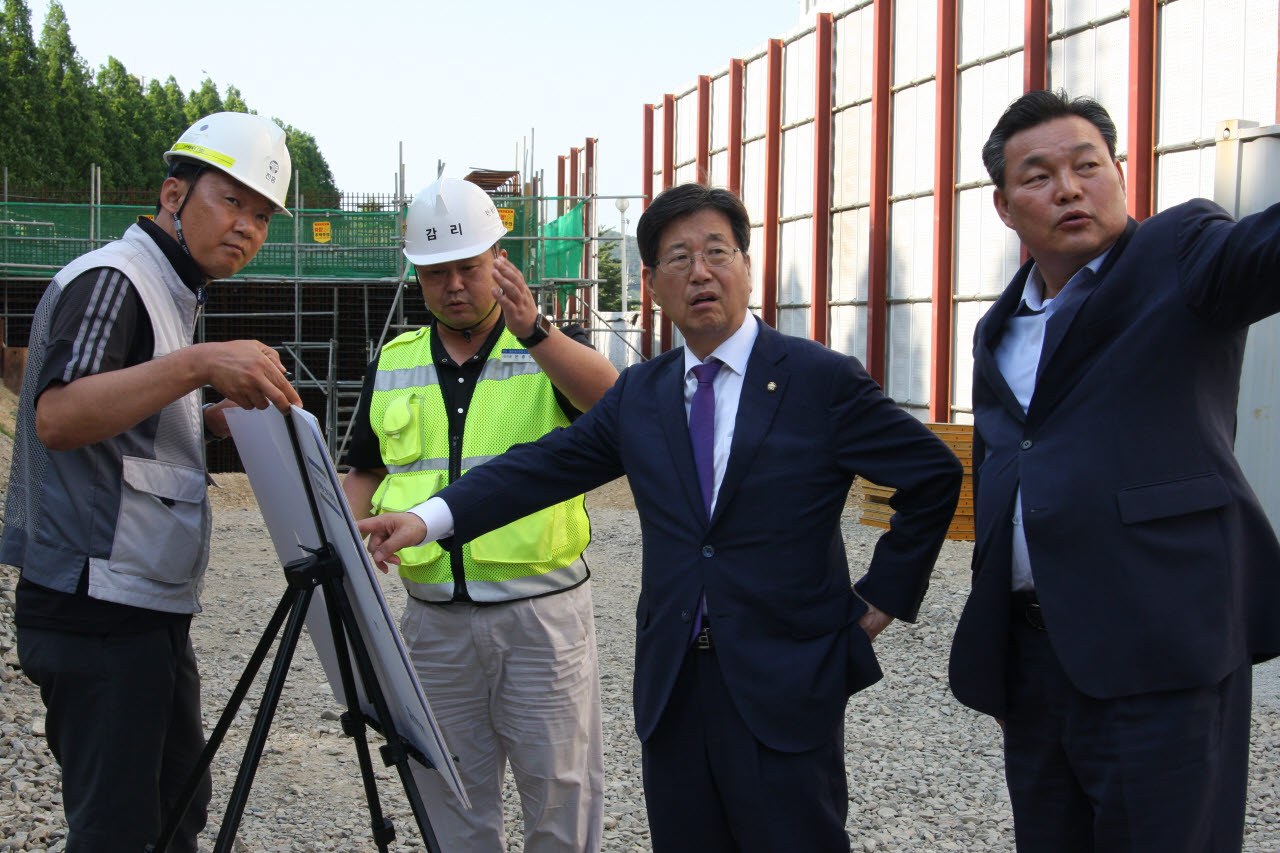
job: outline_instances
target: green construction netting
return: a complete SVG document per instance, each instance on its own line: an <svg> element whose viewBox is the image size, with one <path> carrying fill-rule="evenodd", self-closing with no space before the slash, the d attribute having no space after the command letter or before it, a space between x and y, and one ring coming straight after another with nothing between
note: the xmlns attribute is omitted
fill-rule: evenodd
<svg viewBox="0 0 1280 853"><path fill-rule="evenodd" d="M349 212L330 210L293 210L294 218L279 215L272 218L266 243L240 276L264 276L354 279L397 278L401 273L400 232L396 211ZM139 215L153 215L154 207L62 204L0 203L0 275L47 278L76 257L121 236ZM536 253L528 236L537 234L536 202L496 197L495 202L504 217L510 219L511 231L501 244L517 267L529 273Z"/></svg>
<svg viewBox="0 0 1280 853"><path fill-rule="evenodd" d="M579 204L541 229L541 235L544 239L544 254L543 279L580 279L582 275L582 263L584 247L583 238L583 206Z"/></svg>

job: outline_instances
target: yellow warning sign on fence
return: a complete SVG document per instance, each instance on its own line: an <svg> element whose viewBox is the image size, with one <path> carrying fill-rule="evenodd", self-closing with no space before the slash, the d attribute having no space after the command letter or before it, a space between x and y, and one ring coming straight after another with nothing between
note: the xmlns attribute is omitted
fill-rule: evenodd
<svg viewBox="0 0 1280 853"><path fill-rule="evenodd" d="M326 243L330 242L331 236L331 229L329 221L315 221L313 224L313 238L316 243Z"/></svg>
<svg viewBox="0 0 1280 853"><path fill-rule="evenodd" d="M497 208L501 220L504 227L510 232L514 226L514 209L506 208Z"/></svg>

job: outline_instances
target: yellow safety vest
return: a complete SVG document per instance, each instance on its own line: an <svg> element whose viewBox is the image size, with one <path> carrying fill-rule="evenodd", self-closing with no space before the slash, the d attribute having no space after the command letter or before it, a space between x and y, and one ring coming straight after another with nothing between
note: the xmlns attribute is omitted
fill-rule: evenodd
<svg viewBox="0 0 1280 853"><path fill-rule="evenodd" d="M505 452L511 445L537 440L552 429L570 424L555 398L549 378L509 330L504 328L483 367L466 416L461 446L450 453L448 419L431 350L431 330L424 328L401 335L384 346L379 358L370 407L370 418L388 474L371 499L373 513L405 511L429 498L466 471ZM588 575L580 558L591 537L583 496L579 495L489 532L462 546L463 579L455 577L450 554L434 542L400 550L400 573L410 593L421 600L453 601L463 580L470 600L481 602L505 601L539 596L579 585Z"/></svg>

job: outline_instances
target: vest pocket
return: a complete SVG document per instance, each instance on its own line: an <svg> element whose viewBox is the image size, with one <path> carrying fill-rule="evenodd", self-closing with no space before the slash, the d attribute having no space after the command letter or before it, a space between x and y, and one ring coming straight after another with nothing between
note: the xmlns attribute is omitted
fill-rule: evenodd
<svg viewBox="0 0 1280 853"><path fill-rule="evenodd" d="M388 405L383 415L382 427L386 442L386 446L383 455L385 463L398 465L408 464L418 460L423 452L421 420L421 397L417 394L395 397Z"/></svg>
<svg viewBox="0 0 1280 853"><path fill-rule="evenodd" d="M179 584L189 582L200 569L204 552L206 471L151 459L125 456L123 460L121 497L112 549L108 564L111 570L170 584Z"/></svg>
<svg viewBox="0 0 1280 853"><path fill-rule="evenodd" d="M408 475L398 475L385 477L373 496L371 501L374 514L390 512L404 512L424 501L440 489L444 473L439 471L429 471ZM435 540L423 545L405 548L397 552L401 560L402 568L427 564L440 558L445 552Z"/></svg>
<svg viewBox="0 0 1280 853"><path fill-rule="evenodd" d="M478 562L521 564L543 563L550 560L557 544L556 537L557 531L563 531L567 523L567 514L563 504L556 505L540 510L481 536L471 542L471 557Z"/></svg>

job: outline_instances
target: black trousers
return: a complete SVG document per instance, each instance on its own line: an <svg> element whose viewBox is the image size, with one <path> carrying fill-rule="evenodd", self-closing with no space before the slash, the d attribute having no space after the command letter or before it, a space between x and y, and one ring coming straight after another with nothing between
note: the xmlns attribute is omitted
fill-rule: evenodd
<svg viewBox="0 0 1280 853"><path fill-rule="evenodd" d="M793 850L808 853L848 853L849 840L845 827L848 805L842 719L835 723L825 743L811 752L789 753L769 749L757 740L739 715L723 681L715 650L689 650L658 726L642 748L644 790L654 853L776 853Z"/></svg>
<svg viewBox="0 0 1280 853"><path fill-rule="evenodd" d="M1199 689L1171 691L1100 700L1079 692L1064 674L1047 635L1014 616L1011 640L1008 717L1005 722L1006 775L1014 812L1017 849L1026 853L1224 853L1241 850L1246 796L1251 705L1251 670L1247 662L1218 684Z"/></svg>
<svg viewBox="0 0 1280 853"><path fill-rule="evenodd" d="M61 766L64 809L69 826L67 853L137 853L155 840L199 758L204 745L197 664L189 637L188 621L170 627L129 635L87 635L18 627L17 638L20 663L27 676L38 685L47 710L46 729L49 746ZM168 851L195 853L197 835L205 824L212 784L207 773Z"/></svg>

